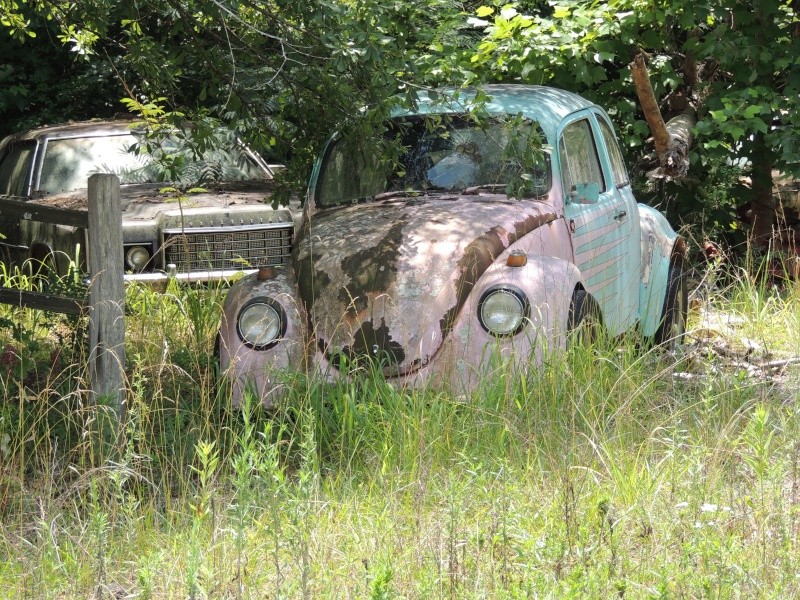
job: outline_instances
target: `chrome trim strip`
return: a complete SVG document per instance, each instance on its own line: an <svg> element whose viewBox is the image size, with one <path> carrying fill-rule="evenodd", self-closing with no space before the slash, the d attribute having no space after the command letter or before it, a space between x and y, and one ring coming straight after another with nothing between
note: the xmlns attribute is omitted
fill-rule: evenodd
<svg viewBox="0 0 800 600"><path fill-rule="evenodd" d="M185 273L178 273L172 276L168 275L164 272L148 273L129 273L124 275L124 280L127 282L135 281L145 283L164 283L172 279L189 283L196 283L216 281L233 278L235 276L251 274L257 272L257 269L249 269L245 270L237 269L230 269L228 270L200 271Z"/></svg>
<svg viewBox="0 0 800 600"><path fill-rule="evenodd" d="M242 225L227 225L196 227L189 226L182 228L172 228L163 230L163 235L178 235L204 233L237 232L264 229L291 229L293 232L294 222L279 222L277 223L265 223Z"/></svg>

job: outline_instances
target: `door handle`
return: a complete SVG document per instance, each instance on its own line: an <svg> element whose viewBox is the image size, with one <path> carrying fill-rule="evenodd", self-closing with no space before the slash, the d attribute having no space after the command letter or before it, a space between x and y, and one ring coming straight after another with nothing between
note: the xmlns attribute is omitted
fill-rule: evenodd
<svg viewBox="0 0 800 600"><path fill-rule="evenodd" d="M622 211L622 212L617 214L614 218L614 220L620 221L624 219L627 215L627 213L626 211Z"/></svg>

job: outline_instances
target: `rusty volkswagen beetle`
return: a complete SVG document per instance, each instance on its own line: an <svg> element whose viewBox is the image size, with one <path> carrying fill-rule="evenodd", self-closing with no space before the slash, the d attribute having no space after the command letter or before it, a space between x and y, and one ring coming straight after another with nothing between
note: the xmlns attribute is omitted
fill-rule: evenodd
<svg viewBox="0 0 800 600"><path fill-rule="evenodd" d="M225 302L219 339L221 368L232 379L234 404L250 389L268 406L282 395L281 369L300 369L333 377L367 362L379 368L389 381L412 386L445 385L463 394L475 386L491 356L506 357L519 365L537 364L548 348L564 348L569 332L591 315L613 336L635 329L659 343L680 342L686 317L686 286L683 268L684 244L660 212L636 202L610 119L602 108L575 94L547 87L495 84L481 89L486 98L477 113L463 108L472 95L443 101L444 94L420 95L417 109L394 115L379 140L370 142L334 135L325 145L311 175L302 224L294 241L291 262L284 268L267 268L232 285Z"/></svg>

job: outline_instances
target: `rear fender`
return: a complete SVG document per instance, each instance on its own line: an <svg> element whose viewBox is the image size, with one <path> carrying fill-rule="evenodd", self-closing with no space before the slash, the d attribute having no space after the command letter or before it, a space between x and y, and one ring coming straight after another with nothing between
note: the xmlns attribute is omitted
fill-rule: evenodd
<svg viewBox="0 0 800 600"><path fill-rule="evenodd" d="M641 231L642 266L639 301L639 318L642 335L646 337L652 337L658 328L662 313L668 281L669 265L674 258L684 258L686 253L686 243L672 228L662 213L648 206L640 204L639 208Z"/></svg>

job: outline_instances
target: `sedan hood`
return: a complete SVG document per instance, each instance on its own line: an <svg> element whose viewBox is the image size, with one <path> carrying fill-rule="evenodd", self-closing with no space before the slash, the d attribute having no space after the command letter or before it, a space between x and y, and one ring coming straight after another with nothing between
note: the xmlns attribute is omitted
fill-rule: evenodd
<svg viewBox="0 0 800 600"><path fill-rule="evenodd" d="M336 366L343 357L351 361L366 356L380 361L387 376L406 375L427 363L435 354L457 319L462 307L480 276L508 246L527 233L558 218L554 209L548 201L515 201L499 195L471 195L395 199L328 210L314 214L299 235L294 260L301 295L308 309L320 351Z"/></svg>
<svg viewBox="0 0 800 600"><path fill-rule="evenodd" d="M181 193L167 183L129 184L121 186L120 191L123 215L126 220L153 218L157 214L174 208L175 211L189 211L195 209L229 209L245 205L263 205L270 206L269 197L273 188L269 181L248 181L225 182L212 184L202 191L198 188L190 193ZM51 206L76 210L86 210L88 206L87 189L57 194L50 194L31 200L36 203Z"/></svg>

